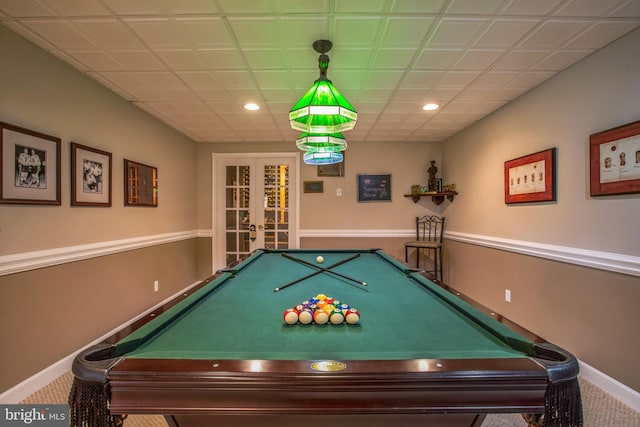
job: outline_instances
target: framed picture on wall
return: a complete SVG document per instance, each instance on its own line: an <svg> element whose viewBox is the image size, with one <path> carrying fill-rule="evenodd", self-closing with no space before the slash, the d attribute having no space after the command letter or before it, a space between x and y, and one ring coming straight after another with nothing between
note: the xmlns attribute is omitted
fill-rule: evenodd
<svg viewBox="0 0 640 427"><path fill-rule="evenodd" d="M6 123L0 121L0 160L0 203L13 204L61 205L60 175L61 153L61 139L56 137L34 131Z"/></svg>
<svg viewBox="0 0 640 427"><path fill-rule="evenodd" d="M556 156L556 148L552 148L504 162L504 191L506 204L535 202L556 201L556 174L555 170Z"/></svg>
<svg viewBox="0 0 640 427"><path fill-rule="evenodd" d="M71 206L86 206L109 207L112 205L112 192L111 188L112 180L112 157L111 153L72 142L71 143Z"/></svg>
<svg viewBox="0 0 640 427"><path fill-rule="evenodd" d="M640 121L637 121L590 135L590 186L591 196L598 196L618 194L640 193Z"/></svg>
<svg viewBox="0 0 640 427"><path fill-rule="evenodd" d="M324 165L317 165L317 176L322 177L345 177L345 166L346 152L342 151L343 159L341 162L332 164Z"/></svg>
<svg viewBox="0 0 640 427"><path fill-rule="evenodd" d="M124 164L125 206L157 207L158 203L158 171L156 167L151 166L125 159Z"/></svg>
<svg viewBox="0 0 640 427"><path fill-rule="evenodd" d="M304 193L323 193L323 181L304 181Z"/></svg>
<svg viewBox="0 0 640 427"><path fill-rule="evenodd" d="M358 202L391 202L391 174L359 174L357 177L357 186L358 184L357 192Z"/></svg>

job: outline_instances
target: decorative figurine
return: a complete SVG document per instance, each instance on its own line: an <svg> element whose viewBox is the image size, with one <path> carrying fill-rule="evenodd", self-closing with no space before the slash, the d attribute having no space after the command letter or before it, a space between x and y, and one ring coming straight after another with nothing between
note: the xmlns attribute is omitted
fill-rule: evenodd
<svg viewBox="0 0 640 427"><path fill-rule="evenodd" d="M427 171L429 175L428 182L428 191L432 192L433 191L437 191L436 176L438 169L435 165L435 161L431 160L431 165Z"/></svg>

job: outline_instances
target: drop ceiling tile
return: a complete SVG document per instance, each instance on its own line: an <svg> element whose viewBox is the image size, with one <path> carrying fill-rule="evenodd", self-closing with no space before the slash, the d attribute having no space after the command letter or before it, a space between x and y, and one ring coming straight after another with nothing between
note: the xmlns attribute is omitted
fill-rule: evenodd
<svg viewBox="0 0 640 427"><path fill-rule="evenodd" d="M538 50L534 51L530 50L516 50L507 53L497 61L493 68L495 70L527 70L547 55L548 51Z"/></svg>
<svg viewBox="0 0 640 427"><path fill-rule="evenodd" d="M83 64L89 69L97 71L123 71L125 70L124 66L116 61L113 57L106 53L101 51L74 51L70 53L73 58Z"/></svg>
<svg viewBox="0 0 640 427"><path fill-rule="evenodd" d="M129 29L127 25L116 19L83 19L83 20L73 20L74 25L90 38L98 45L106 49L141 49L145 46L139 41L134 32Z"/></svg>
<svg viewBox="0 0 640 427"><path fill-rule="evenodd" d="M559 71L577 62L589 54L589 51L556 51L537 63L531 70L550 71Z"/></svg>
<svg viewBox="0 0 640 427"><path fill-rule="evenodd" d="M111 56L128 70L131 71L137 71L164 70L168 68L154 55L147 51L112 51Z"/></svg>
<svg viewBox="0 0 640 427"><path fill-rule="evenodd" d="M230 70L239 70L245 68L245 63L239 51L235 49L203 49L195 51L195 53L201 60L207 69Z"/></svg>
<svg viewBox="0 0 640 427"><path fill-rule="evenodd" d="M507 84L518 77L520 73L512 72L493 71L489 71L482 74L476 79L473 82L469 87L476 88L493 88L493 89L501 87Z"/></svg>
<svg viewBox="0 0 640 427"><path fill-rule="evenodd" d="M205 62L201 59L199 54L195 51L187 49L182 49L180 50L163 50L155 51L155 54L165 62L169 68L179 71L182 70L205 70Z"/></svg>
<svg viewBox="0 0 640 427"><path fill-rule="evenodd" d="M308 16L283 16L280 21L281 32L284 36L281 39L281 46L287 49L305 49L315 53L312 48L313 42L320 39L326 39L329 34L330 24L330 18L327 16Z"/></svg>
<svg viewBox="0 0 640 427"><path fill-rule="evenodd" d="M512 0L502 9L501 14L506 15L531 15L546 16L558 6L563 0L538 0L534 1L528 0Z"/></svg>
<svg viewBox="0 0 640 427"><path fill-rule="evenodd" d="M19 0L3 0L0 4L0 10L9 16L16 17L31 17L36 16L41 17L54 16L55 12L38 2Z"/></svg>
<svg viewBox="0 0 640 427"><path fill-rule="evenodd" d="M447 10L448 13L467 14L480 14L487 15L496 12L500 6L504 3L504 0L485 0L481 1L473 0L453 0Z"/></svg>
<svg viewBox="0 0 640 427"><path fill-rule="evenodd" d="M253 69L259 70L278 69L282 69L282 65L286 59L286 51L281 49L269 48L265 48L263 49L244 49L243 53L248 65Z"/></svg>
<svg viewBox="0 0 640 427"><path fill-rule="evenodd" d="M474 49L465 52L464 54L455 65L456 69L465 70L483 70L489 67L499 59L505 52L501 50L478 50Z"/></svg>
<svg viewBox="0 0 640 427"><path fill-rule="evenodd" d="M636 0L629 0L625 1L622 1L617 8L607 16L614 17L620 17L624 18L629 17L640 18L640 3Z"/></svg>
<svg viewBox="0 0 640 427"><path fill-rule="evenodd" d="M447 0L431 0L427 2L423 0L397 0L393 6L393 11L399 13L411 13L436 14L441 12Z"/></svg>
<svg viewBox="0 0 640 427"><path fill-rule="evenodd" d="M47 6L50 10L55 11L57 15L82 16L107 16L112 15L110 11L101 5L100 1L94 0L39 0L40 3ZM22 1L22 3L34 3L32 2L28 2Z"/></svg>
<svg viewBox="0 0 640 427"><path fill-rule="evenodd" d="M375 2L367 1L363 2L362 0L335 0L335 12L340 13L369 14L375 14L380 13L385 11L388 2L382 1L373 1Z"/></svg>
<svg viewBox="0 0 640 427"><path fill-rule="evenodd" d="M268 70L262 71L254 71L253 75L257 81L258 85L262 90L267 89L284 89L291 90L290 84L289 73L283 70Z"/></svg>
<svg viewBox="0 0 640 427"><path fill-rule="evenodd" d="M329 0L277 0L277 8L280 13L319 13L326 14L331 12Z"/></svg>
<svg viewBox="0 0 640 427"><path fill-rule="evenodd" d="M281 34L279 22L276 18L270 17L229 17L228 20L234 35L242 49L259 48L279 48L280 44Z"/></svg>
<svg viewBox="0 0 640 427"><path fill-rule="evenodd" d="M274 13L274 3L269 1L259 0L219 0L219 3L222 9L222 12L229 14L261 14Z"/></svg>
<svg viewBox="0 0 640 427"><path fill-rule="evenodd" d="M613 1L591 0L567 0L553 14L557 16L573 16L590 17L605 16L605 12L610 11Z"/></svg>
<svg viewBox="0 0 640 427"><path fill-rule="evenodd" d="M387 18L382 35L381 44L387 47L410 48L417 48L422 42L425 36L429 31L434 22L434 18L428 17L402 17L394 18Z"/></svg>
<svg viewBox="0 0 640 427"><path fill-rule="evenodd" d="M116 13L122 15L156 15L179 14L215 13L219 12L215 6L215 2L208 0L182 0L178 1L172 0L138 0L134 1L128 0L101 0L104 4Z"/></svg>
<svg viewBox="0 0 640 427"><path fill-rule="evenodd" d="M329 52L330 61L329 66L329 74L333 68L344 69L369 69L374 60L375 52L372 48L336 48L334 51ZM316 55L314 59L308 62L315 65L315 69L317 69L317 60L318 56ZM295 61L291 66L296 65Z"/></svg>
<svg viewBox="0 0 640 427"><path fill-rule="evenodd" d="M560 47L579 33L585 30L592 23L582 20L550 20L545 22L540 26L529 36L518 45L519 49L554 49Z"/></svg>
<svg viewBox="0 0 640 427"><path fill-rule="evenodd" d="M478 38L474 45L475 48L507 48L513 45L514 42L519 40L531 30L536 25L540 23L540 20L536 20L530 19L526 20L518 19L498 19L492 21L489 25Z"/></svg>
<svg viewBox="0 0 640 427"><path fill-rule="evenodd" d="M159 92L171 90L175 90L178 91L187 89L183 82L176 77L173 73L160 71L144 72L135 73L135 75L138 79L146 84L146 86Z"/></svg>
<svg viewBox="0 0 640 427"><path fill-rule="evenodd" d="M627 22L600 22L589 28L588 30L566 44L565 48L572 49L587 49L594 50L602 47L635 28L640 24L640 19L639 21Z"/></svg>
<svg viewBox="0 0 640 427"><path fill-rule="evenodd" d="M453 65L462 54L465 51L461 49L425 49L419 56L414 66L415 69L433 69L440 70L447 69L453 66Z"/></svg>
<svg viewBox="0 0 640 427"><path fill-rule="evenodd" d="M436 84L446 76L446 72L436 71L412 71L406 74L405 79L401 81L400 88L407 89L405 88L424 89L435 87Z"/></svg>
<svg viewBox="0 0 640 427"><path fill-rule="evenodd" d="M24 22L24 25L32 31L38 36L46 40L59 49L80 50L85 50L96 49L98 46L83 35L68 21L48 20L30 20Z"/></svg>
<svg viewBox="0 0 640 427"><path fill-rule="evenodd" d="M377 55L373 64L373 69L397 69L404 70L408 68L416 52L416 49L406 49L397 48L393 49L377 49Z"/></svg>
<svg viewBox="0 0 640 427"><path fill-rule="evenodd" d="M357 48L370 47L376 45L377 41L377 35L382 27L383 21L382 17L352 17L336 16L334 23L334 40L340 40L339 44L341 48Z"/></svg>
<svg viewBox="0 0 640 427"><path fill-rule="evenodd" d="M445 74L439 82L438 80L436 87L441 88L464 88L480 75L480 72L476 71L450 71L445 73Z"/></svg>
<svg viewBox="0 0 640 427"><path fill-rule="evenodd" d="M437 26L435 33L431 37L428 43L428 47L451 48L457 48L466 47L471 44L473 39L481 30L487 24L488 20L484 19L469 19L443 18Z"/></svg>
<svg viewBox="0 0 640 427"><path fill-rule="evenodd" d="M228 31L224 24L223 20L219 17L192 17L188 18L175 18L175 25L177 30L184 38L189 45L199 49L228 47L232 46L232 40Z"/></svg>
<svg viewBox="0 0 640 427"><path fill-rule="evenodd" d="M220 82L221 86L227 89L255 89L255 84L254 84L250 74L244 70L239 70L235 71L216 71L213 73L218 81Z"/></svg>

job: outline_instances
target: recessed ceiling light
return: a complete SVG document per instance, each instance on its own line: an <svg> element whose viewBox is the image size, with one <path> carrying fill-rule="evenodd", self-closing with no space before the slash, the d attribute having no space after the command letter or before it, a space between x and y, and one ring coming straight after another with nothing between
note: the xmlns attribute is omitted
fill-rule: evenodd
<svg viewBox="0 0 640 427"><path fill-rule="evenodd" d="M423 106L423 110L428 111L430 111L435 110L439 108L439 105L434 103L429 103Z"/></svg>
<svg viewBox="0 0 640 427"><path fill-rule="evenodd" d="M254 103L248 103L244 105L244 108L251 111L255 111L260 109L260 106Z"/></svg>

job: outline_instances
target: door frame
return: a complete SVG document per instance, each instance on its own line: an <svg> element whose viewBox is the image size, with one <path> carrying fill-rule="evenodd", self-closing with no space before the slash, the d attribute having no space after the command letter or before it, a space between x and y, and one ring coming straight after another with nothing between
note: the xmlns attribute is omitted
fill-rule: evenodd
<svg viewBox="0 0 640 427"><path fill-rule="evenodd" d="M289 193L295 195L295 199L293 204L289 203L289 222L290 232L294 232L291 249L300 248L300 237L299 233L300 227L300 176L299 172L300 156L300 152L261 152L259 153L212 153L211 194L211 258L212 271L214 272L226 266L224 262L219 261L220 259L224 260L224 256L219 254L219 250L216 243L219 238L224 238L224 235L218 236L219 230L216 229L218 217L220 214L216 196L217 186L219 183L217 179L217 161L220 159L231 159L235 158L239 159L286 158L293 159L294 161L289 172ZM291 221L292 212L294 213L293 217L293 221Z"/></svg>

